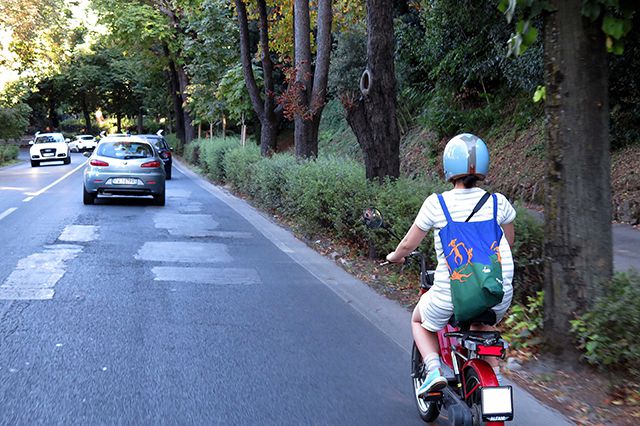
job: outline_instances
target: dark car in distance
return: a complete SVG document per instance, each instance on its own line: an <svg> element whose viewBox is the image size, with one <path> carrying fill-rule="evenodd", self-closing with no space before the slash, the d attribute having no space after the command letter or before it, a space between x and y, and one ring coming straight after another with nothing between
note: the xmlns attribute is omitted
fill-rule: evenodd
<svg viewBox="0 0 640 426"><path fill-rule="evenodd" d="M172 173L172 150L160 131L156 134L141 134L136 136L154 145L159 155L163 162L165 170L166 180L170 180Z"/></svg>

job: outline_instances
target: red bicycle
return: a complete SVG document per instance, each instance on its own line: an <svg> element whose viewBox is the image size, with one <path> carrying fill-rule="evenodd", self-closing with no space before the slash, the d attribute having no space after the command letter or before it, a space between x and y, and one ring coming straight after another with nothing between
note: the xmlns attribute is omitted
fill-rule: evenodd
<svg viewBox="0 0 640 426"><path fill-rule="evenodd" d="M471 331L473 324L495 324L496 319L494 311L489 310L469 321L461 323L452 318L446 328L437 333L440 349L440 355L448 385L440 391L418 396L418 391L426 376L426 369L419 351L414 342L412 350L411 371L414 398L420 417L426 422L434 422L444 408L447 412L450 424L464 426L488 425L492 426L503 425L505 421L513 421L513 394L511 386L500 386L493 370L483 357L497 357L504 358L508 345L496 331ZM434 271L427 270L425 254L415 250L407 259L417 259L420 267L420 296L430 289L433 284ZM373 229L383 228L397 239L399 239L384 222L381 214L377 209L366 209L363 216L366 226Z"/></svg>

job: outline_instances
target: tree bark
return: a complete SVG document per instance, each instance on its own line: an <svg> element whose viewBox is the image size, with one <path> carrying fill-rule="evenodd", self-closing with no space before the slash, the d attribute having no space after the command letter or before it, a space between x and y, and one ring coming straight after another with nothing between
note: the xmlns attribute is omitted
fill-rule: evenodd
<svg viewBox="0 0 640 426"><path fill-rule="evenodd" d="M174 61L170 57L168 48L165 44L164 48L165 54L168 60L168 65L169 69L168 72L169 76L170 92L172 102L174 110L174 115L176 126L175 130L177 138L181 141L184 146L185 142L185 133L183 105L183 100L180 92L178 75Z"/></svg>
<svg viewBox="0 0 640 426"><path fill-rule="evenodd" d="M88 106L86 98L86 93L83 92L81 96L82 96L82 110L85 123L85 133L87 134L92 134L91 117L90 112Z"/></svg>
<svg viewBox="0 0 640 426"><path fill-rule="evenodd" d="M235 0L238 17L238 22L240 38L240 53L245 81L250 97L254 111L260 122L260 144L262 156L268 156L276 151L277 137L279 129L279 116L275 111L276 107L274 97L273 65L270 54L269 46L267 9L265 0L258 0L259 22L259 39L263 72L264 90L264 101L260 95L260 91L256 82L251 63L251 56L249 40L248 20L245 3L241 0Z"/></svg>
<svg viewBox="0 0 640 426"><path fill-rule="evenodd" d="M121 128L122 119L121 112L119 111L116 112L117 129L117 133L122 133L122 126Z"/></svg>
<svg viewBox="0 0 640 426"><path fill-rule="evenodd" d="M546 93L547 184L545 202L545 306L544 329L551 351L559 355L573 352L572 337L569 331L569 321L589 308L601 292L602 284L612 276L611 199L607 60L604 35L601 29L601 21L591 22L581 15L582 0L555 0L545 22L544 57Z"/></svg>
<svg viewBox="0 0 640 426"><path fill-rule="evenodd" d="M184 104L186 89L189 83L188 77L184 69L181 65L176 64L180 94L183 102L182 105L183 118L185 143L189 143L194 139L195 135L195 130L193 125L191 116L187 109L184 106Z"/></svg>
<svg viewBox="0 0 640 426"><path fill-rule="evenodd" d="M346 112L346 119L356 136L363 153L367 179L381 182L387 177L397 178L400 172L399 147L400 135L396 115L397 106L394 55L393 0L366 0L368 37L367 48L367 84L359 99L346 95L341 98Z"/></svg>
<svg viewBox="0 0 640 426"><path fill-rule="evenodd" d="M143 108L141 105L138 110L137 123L137 130L138 134L143 134L144 130L144 121Z"/></svg>
<svg viewBox="0 0 640 426"><path fill-rule="evenodd" d="M295 125L294 137L295 141L295 150L297 158L315 158L318 154L318 132L321 114L324 107L328 77L331 42L332 6L330 0L321 0L318 4L317 33L317 52L315 69L312 73L312 62L310 30L309 2L304 0L295 0L294 12L296 84L298 96L294 121Z"/></svg>

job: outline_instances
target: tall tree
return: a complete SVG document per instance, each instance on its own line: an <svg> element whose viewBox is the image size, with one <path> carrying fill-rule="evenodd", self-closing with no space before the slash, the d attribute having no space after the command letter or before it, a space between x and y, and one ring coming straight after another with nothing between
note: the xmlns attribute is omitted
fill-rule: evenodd
<svg viewBox="0 0 640 426"><path fill-rule="evenodd" d="M381 181L386 177L399 177L399 147L400 135L396 115L397 105L394 54L393 0L366 0L367 16L367 67L361 79L361 95L357 98L346 95L341 98L346 112L346 118L356 136L363 153L367 179Z"/></svg>
<svg viewBox="0 0 640 426"><path fill-rule="evenodd" d="M274 97L273 63L271 57L269 45L269 31L267 9L265 0L257 0L259 19L259 45L263 76L264 90L261 96L252 67L248 20L246 5L243 0L235 0L237 13L240 39L240 53L244 77L254 111L260 122L261 130L260 140L261 154L266 157L276 150L277 137L280 118L276 110L277 106Z"/></svg>
<svg viewBox="0 0 640 426"><path fill-rule="evenodd" d="M611 194L609 120L608 63L607 50L619 54L623 51L623 36L630 31L636 6L621 1L585 0L552 0L546 9L543 2L530 3L529 18L520 20L510 41L510 50L518 54L536 39L537 31L531 24L531 18L545 9L544 30L544 63L547 166L545 201L545 311L544 328L550 350L558 355L574 352L573 346L565 343L574 339L570 334L569 321L588 310L602 291L602 284L612 276ZM502 0L499 7L511 21L517 4L514 0Z"/></svg>
<svg viewBox="0 0 640 426"><path fill-rule="evenodd" d="M298 158L318 157L318 130L322 111L324 107L327 87L331 48L332 4L331 0L320 0L318 3L316 41L317 51L315 65L315 69L312 69L311 39L309 5L309 0L295 0L294 20L295 42L295 69L294 100L295 104L292 109L295 119L295 151Z"/></svg>
<svg viewBox="0 0 640 426"><path fill-rule="evenodd" d="M545 206L545 259L545 332L556 351L566 351L566 341L571 341L568 324L571 319L591 305L595 297L601 293L601 285L612 276L611 198L607 58L605 35L601 30L602 19L592 22L582 15L583 0L555 0L551 2L553 10L547 16L544 33L546 101L547 183Z"/></svg>

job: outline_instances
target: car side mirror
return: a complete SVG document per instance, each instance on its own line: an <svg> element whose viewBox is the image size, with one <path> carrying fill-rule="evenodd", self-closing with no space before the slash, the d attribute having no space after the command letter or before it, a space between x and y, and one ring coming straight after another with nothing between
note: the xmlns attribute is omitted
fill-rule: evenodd
<svg viewBox="0 0 640 426"><path fill-rule="evenodd" d="M65 141L67 143L71 142L72 141L68 138L66 138Z"/></svg>
<svg viewBox="0 0 640 426"><path fill-rule="evenodd" d="M84 151L83 156L87 157L87 158L91 156L91 153L89 152L85 152Z"/></svg>
<svg viewBox="0 0 640 426"><path fill-rule="evenodd" d="M34 140L30 140L32 141L29 141L29 145L33 145L35 141Z"/></svg>

